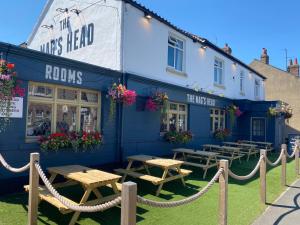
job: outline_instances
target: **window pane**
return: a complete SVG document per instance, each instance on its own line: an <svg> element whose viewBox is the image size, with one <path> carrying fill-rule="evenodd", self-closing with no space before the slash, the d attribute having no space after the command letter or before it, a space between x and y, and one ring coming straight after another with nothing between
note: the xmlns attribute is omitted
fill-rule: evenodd
<svg viewBox="0 0 300 225"><path fill-rule="evenodd" d="M76 106L62 105L57 105L56 126L56 131L65 133L66 132L76 131L76 127L77 109L76 111L77 107Z"/></svg>
<svg viewBox="0 0 300 225"><path fill-rule="evenodd" d="M62 89L59 88L57 93L58 97L58 99L67 100L76 100L77 98L77 92L76 90Z"/></svg>
<svg viewBox="0 0 300 225"><path fill-rule="evenodd" d="M27 121L27 136L36 136L43 135L47 134L51 132L51 128L52 108L52 104L34 103L30 102L28 106Z"/></svg>
<svg viewBox="0 0 300 225"><path fill-rule="evenodd" d="M98 110L96 108L88 107L82 107L80 111L81 112L80 117L80 130L86 131L88 132L97 130L97 114Z"/></svg>
<svg viewBox="0 0 300 225"><path fill-rule="evenodd" d="M211 131L214 131L213 126L214 122L213 124L214 118L212 117L210 117L210 125Z"/></svg>
<svg viewBox="0 0 300 225"><path fill-rule="evenodd" d="M52 98L53 96L53 89L49 87L42 85L30 85L29 88L29 95L31 96L47 98Z"/></svg>
<svg viewBox="0 0 300 225"><path fill-rule="evenodd" d="M215 66L214 71L214 82L217 83L218 83L218 70Z"/></svg>
<svg viewBox="0 0 300 225"><path fill-rule="evenodd" d="M174 62L175 53L174 50L175 52L174 48L169 46L168 49L168 65L172 67L175 67Z"/></svg>
<svg viewBox="0 0 300 225"><path fill-rule="evenodd" d="M176 114L170 114L169 119L169 129L170 131L174 131L177 130L176 127L177 122L177 118Z"/></svg>
<svg viewBox="0 0 300 225"><path fill-rule="evenodd" d="M177 104L172 104L171 102L170 106L170 110L177 110Z"/></svg>
<svg viewBox="0 0 300 225"><path fill-rule="evenodd" d="M183 70L183 52L179 50L176 50L176 57L175 66L176 70L181 71Z"/></svg>
<svg viewBox="0 0 300 225"><path fill-rule="evenodd" d="M184 112L186 111L186 106L184 105L179 105L179 111Z"/></svg>
<svg viewBox="0 0 300 225"><path fill-rule="evenodd" d="M165 113L164 112L161 116L160 128L160 132L166 132L167 130L167 121L168 123L167 118L167 114Z"/></svg>
<svg viewBox="0 0 300 225"><path fill-rule="evenodd" d="M180 113L179 118L178 124L179 126L179 131L184 131L186 126L186 116L185 115L181 115Z"/></svg>
<svg viewBox="0 0 300 225"><path fill-rule="evenodd" d="M81 101L85 102L98 103L98 94L96 93L86 92L82 91L81 94Z"/></svg>
<svg viewBox="0 0 300 225"><path fill-rule="evenodd" d="M177 47L183 50L183 41L177 40Z"/></svg>

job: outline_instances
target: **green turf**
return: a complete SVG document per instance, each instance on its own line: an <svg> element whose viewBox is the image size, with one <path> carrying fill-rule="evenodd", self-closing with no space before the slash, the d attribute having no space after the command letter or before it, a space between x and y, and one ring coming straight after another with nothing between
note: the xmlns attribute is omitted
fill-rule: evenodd
<svg viewBox="0 0 300 225"><path fill-rule="evenodd" d="M193 203L175 208L163 209L153 208L139 205L137 209L137 225L211 225L218 224L218 184L215 184L211 190L202 197ZM266 206L260 203L259 196L259 182L258 175L249 181L239 182L229 178L229 183L228 202L229 206L228 215L228 225L247 225L252 223L264 210ZM211 168L205 181L202 178L202 170L191 168L195 172L187 178L187 187L183 187L179 181L175 181L165 185L159 197L154 197L156 187L146 182L138 182L138 193L146 198L162 201L182 199L195 193L207 184L217 170ZM22 194L24 193L5 196L0 198L0 225L22 225L27 224L27 194ZM85 225L92 225L96 224L107 225L116 225L120 224L120 208L116 207L101 213L81 214L78 224ZM49 225L56 224L62 225L67 224L71 217L71 214L65 215L60 214L57 210L46 203L42 202L39 208L39 224L45 224ZM285 188L281 187L280 180L281 166L274 168L268 168L267 181L267 202L270 203L274 201ZM248 162L242 160L242 165L235 161L232 166L232 170L239 175L246 175L253 169L257 162L258 158L253 158ZM59 192L65 195L70 195L78 199L82 194L82 190L78 187L70 187L66 190L59 190ZM288 163L287 168L287 176L288 184L290 184L296 179L294 165L294 161ZM276 155L271 158L275 159Z"/></svg>

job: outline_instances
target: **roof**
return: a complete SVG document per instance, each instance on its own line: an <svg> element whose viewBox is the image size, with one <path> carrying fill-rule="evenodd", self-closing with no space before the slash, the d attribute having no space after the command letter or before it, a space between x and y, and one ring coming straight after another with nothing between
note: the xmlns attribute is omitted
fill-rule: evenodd
<svg viewBox="0 0 300 225"><path fill-rule="evenodd" d="M241 65L250 71L254 73L263 79L267 79L266 77L243 62L237 58L227 53L217 46L208 40L197 35L195 35L180 28L174 25L170 22L153 11L141 4L136 1L132 0L120 0L122 1L129 4L142 11L150 15L154 18L182 34L196 42L200 43L202 45L209 47L214 50L226 57L237 63ZM47 12L54 0L48 0L31 34L27 42L31 42L34 36L41 24Z"/></svg>
<svg viewBox="0 0 300 225"><path fill-rule="evenodd" d="M294 77L296 76L280 68L274 66L270 64L266 64L257 59L255 59L248 65L251 67L255 67L255 65L257 65L269 67L278 71L278 72L282 72L280 73L287 75L292 75Z"/></svg>

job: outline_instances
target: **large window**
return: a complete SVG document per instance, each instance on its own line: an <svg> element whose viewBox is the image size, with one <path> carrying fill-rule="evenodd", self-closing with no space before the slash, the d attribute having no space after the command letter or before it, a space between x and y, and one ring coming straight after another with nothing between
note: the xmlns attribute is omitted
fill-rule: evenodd
<svg viewBox="0 0 300 225"><path fill-rule="evenodd" d="M56 132L67 132L83 130L88 132L98 130L100 126L100 95L98 92L78 89L73 89L68 87L34 83L30 83L29 87L28 102L27 122L26 137L34 137Z"/></svg>
<svg viewBox="0 0 300 225"><path fill-rule="evenodd" d="M167 112L162 114L161 119L161 127L160 131L162 132L173 131L186 131L187 129L187 105L183 104L174 103L170 102L169 104L168 102L168 107Z"/></svg>
<svg viewBox="0 0 300 225"><path fill-rule="evenodd" d="M210 122L211 132L215 132L218 129L224 129L225 127L225 110L217 109L211 109L210 112Z"/></svg>
<svg viewBox="0 0 300 225"><path fill-rule="evenodd" d="M244 94L244 82L245 78L244 71L241 71L240 76L240 93L243 94Z"/></svg>
<svg viewBox="0 0 300 225"><path fill-rule="evenodd" d="M184 42L172 36L169 36L168 45L168 66L178 71L183 71L183 67L184 49Z"/></svg>
<svg viewBox="0 0 300 225"><path fill-rule="evenodd" d="M218 85L224 85L224 62L221 60L217 58L215 58L214 65L214 83Z"/></svg>
<svg viewBox="0 0 300 225"><path fill-rule="evenodd" d="M255 98L259 98L260 96L260 81L256 79L255 81L254 90L254 94Z"/></svg>

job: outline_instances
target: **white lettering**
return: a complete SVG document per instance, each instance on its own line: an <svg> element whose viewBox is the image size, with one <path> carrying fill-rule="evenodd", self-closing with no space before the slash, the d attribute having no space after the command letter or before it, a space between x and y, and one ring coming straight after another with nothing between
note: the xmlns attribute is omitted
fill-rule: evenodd
<svg viewBox="0 0 300 225"><path fill-rule="evenodd" d="M59 77L60 73L59 75L60 70L59 72L59 67L56 67L56 65L53 69L53 80L54 80L58 81L59 79Z"/></svg>
<svg viewBox="0 0 300 225"><path fill-rule="evenodd" d="M78 71L77 74L77 84L82 84L82 72Z"/></svg>
<svg viewBox="0 0 300 225"><path fill-rule="evenodd" d="M53 80L58 81L70 83L77 84L81 85L83 81L83 73L80 71L73 70L64 68L61 68L56 66L46 65L45 74L45 79L49 80Z"/></svg>
<svg viewBox="0 0 300 225"><path fill-rule="evenodd" d="M51 75L52 73L52 66L50 65L46 65L46 69L45 76L46 79L52 79Z"/></svg>

